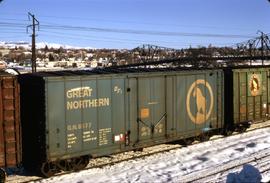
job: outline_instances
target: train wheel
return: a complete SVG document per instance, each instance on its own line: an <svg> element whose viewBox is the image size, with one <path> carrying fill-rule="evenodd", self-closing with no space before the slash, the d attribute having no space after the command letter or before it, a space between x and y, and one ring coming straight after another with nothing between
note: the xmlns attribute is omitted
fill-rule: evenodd
<svg viewBox="0 0 270 183"><path fill-rule="evenodd" d="M186 146L191 145L194 141L194 139L192 138L186 138L188 139L183 139L182 144L180 145Z"/></svg>
<svg viewBox="0 0 270 183"><path fill-rule="evenodd" d="M83 157L76 158L75 157L73 162L75 163L73 163L74 167L73 169L76 171L84 169L89 163L89 157L87 156L81 156Z"/></svg>
<svg viewBox="0 0 270 183"><path fill-rule="evenodd" d="M59 168L60 169L64 171L72 171L73 169L72 159L67 159L69 160L62 160L57 163L57 165Z"/></svg>
<svg viewBox="0 0 270 183"><path fill-rule="evenodd" d="M227 130L225 135L228 136L232 135L233 133L233 131L229 130Z"/></svg>
<svg viewBox="0 0 270 183"><path fill-rule="evenodd" d="M72 170L76 171L84 169L89 163L89 157L87 156L80 156L82 157L68 159L66 160L62 160L57 163L58 168L64 171L74 171Z"/></svg>
<svg viewBox="0 0 270 183"><path fill-rule="evenodd" d="M241 127L240 126L238 130L236 130L240 133L242 133L246 132L247 128L248 127L242 126Z"/></svg>
<svg viewBox="0 0 270 183"><path fill-rule="evenodd" d="M204 142L209 140L210 139L210 135L206 133L201 135L200 134L199 141Z"/></svg>
<svg viewBox="0 0 270 183"><path fill-rule="evenodd" d="M0 168L0 183L4 183L6 180L7 175L4 169Z"/></svg>
<svg viewBox="0 0 270 183"><path fill-rule="evenodd" d="M222 135L227 136L229 136L233 134L234 130L228 129L224 130L224 132L222 134Z"/></svg>
<svg viewBox="0 0 270 183"><path fill-rule="evenodd" d="M56 166L56 165L51 162L46 162L42 164L41 168L41 172L44 177L50 177L54 175L58 172L58 170Z"/></svg>
<svg viewBox="0 0 270 183"><path fill-rule="evenodd" d="M143 150L143 148L138 148L133 150L135 151L133 152L142 152Z"/></svg>

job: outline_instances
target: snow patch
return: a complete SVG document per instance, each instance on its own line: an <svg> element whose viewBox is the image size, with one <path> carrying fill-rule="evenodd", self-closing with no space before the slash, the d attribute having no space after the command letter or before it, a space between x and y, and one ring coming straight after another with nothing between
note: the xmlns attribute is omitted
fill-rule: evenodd
<svg viewBox="0 0 270 183"><path fill-rule="evenodd" d="M182 182L183 178L190 175L198 173L199 174L203 170L211 168L217 168L228 163L233 162L241 161L241 159L251 156L253 154L270 148L270 128L267 128L233 136L204 143L197 144L163 153L156 154L148 157L123 162L110 166L85 170L58 177L53 177L40 182L60 182L64 183L75 182L93 183L104 182ZM257 169L251 165L247 164L243 166L243 170L238 173L229 174L224 177L229 182L248 182L265 181L269 180L270 176L261 175Z"/></svg>
<svg viewBox="0 0 270 183"><path fill-rule="evenodd" d="M49 48L59 49L61 47L65 49L95 49L92 47L81 47L69 45L54 43L42 42L38 42L40 43L36 43L36 48L39 49L45 48L46 44ZM12 42L8 42L0 41L0 46L7 48L14 49L16 47L24 47L26 49L31 49L31 44L27 42L23 41Z"/></svg>

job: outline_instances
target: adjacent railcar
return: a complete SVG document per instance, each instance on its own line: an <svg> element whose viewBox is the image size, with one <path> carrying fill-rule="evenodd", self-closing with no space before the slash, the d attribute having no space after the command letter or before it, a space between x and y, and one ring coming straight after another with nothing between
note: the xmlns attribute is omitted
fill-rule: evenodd
<svg viewBox="0 0 270 183"><path fill-rule="evenodd" d="M260 67L233 68L224 69L225 81L225 113L227 114L225 117L226 124L229 129L227 132L232 132L233 130L244 131L251 123L256 122L263 121L269 119L269 98L270 87L269 76L269 67L265 67L260 66Z"/></svg>
<svg viewBox="0 0 270 183"><path fill-rule="evenodd" d="M77 170L83 168L87 165L89 158L146 147L152 145L195 137L202 138L208 137L209 134L220 131L224 127L223 112L223 97L224 89L223 84L224 78L222 70L210 70L178 71L166 70L162 72L155 70L139 73L139 70L127 74L125 70L116 71L105 74L99 74L93 71L39 73L22 75L19 78L21 86L21 117L23 129L23 160L25 168L40 169L42 174L46 176L51 176L59 170Z"/></svg>
<svg viewBox="0 0 270 183"><path fill-rule="evenodd" d="M20 109L19 105L20 101L19 90L19 85L16 77L1 71L0 76L0 169L0 180L5 181L6 174L4 168L17 167L21 162L21 139L20 118Z"/></svg>

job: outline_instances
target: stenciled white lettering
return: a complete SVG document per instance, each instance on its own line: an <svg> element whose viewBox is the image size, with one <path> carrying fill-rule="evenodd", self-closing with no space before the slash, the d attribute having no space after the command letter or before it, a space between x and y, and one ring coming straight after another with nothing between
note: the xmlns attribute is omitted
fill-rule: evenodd
<svg viewBox="0 0 270 183"><path fill-rule="evenodd" d="M110 105L110 98L100 98L98 99L89 99L74 101L67 101L67 110L80 109L90 108L95 107L105 107Z"/></svg>
<svg viewBox="0 0 270 183"><path fill-rule="evenodd" d="M74 88L67 91L66 94L67 98L71 99L72 98L78 98L91 97L92 95L92 93L93 89L89 87L80 87L78 88Z"/></svg>

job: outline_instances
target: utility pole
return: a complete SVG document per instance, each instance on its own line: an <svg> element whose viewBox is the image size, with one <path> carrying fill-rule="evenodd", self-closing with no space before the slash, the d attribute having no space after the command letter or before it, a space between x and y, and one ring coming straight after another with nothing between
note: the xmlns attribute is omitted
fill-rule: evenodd
<svg viewBox="0 0 270 183"><path fill-rule="evenodd" d="M31 27L32 29L32 56L31 60L32 64L32 73L36 72L36 46L35 44L36 40L35 42L36 34L36 26L38 26L38 31L39 29L39 21L37 20L33 14L29 13L28 14L29 21L31 16L32 20L32 25L28 25L27 28L27 34L28 32L28 28Z"/></svg>
<svg viewBox="0 0 270 183"><path fill-rule="evenodd" d="M252 43L249 42L248 44L249 46L249 56L252 57ZM250 65L252 65L252 59L250 59Z"/></svg>

